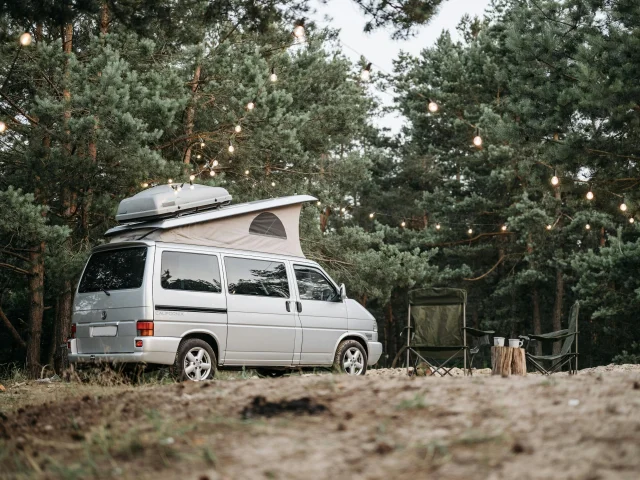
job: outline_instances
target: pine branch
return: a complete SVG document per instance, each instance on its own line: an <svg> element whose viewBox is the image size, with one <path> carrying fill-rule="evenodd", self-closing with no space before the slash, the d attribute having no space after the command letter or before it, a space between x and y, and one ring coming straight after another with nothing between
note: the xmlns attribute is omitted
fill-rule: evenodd
<svg viewBox="0 0 640 480"><path fill-rule="evenodd" d="M0 305L0 319L4 324L18 343L22 348L26 348L26 343L15 328L11 323L4 312Z"/></svg>
<svg viewBox="0 0 640 480"><path fill-rule="evenodd" d="M0 268L5 268L25 275L29 275L28 271L10 264L4 263L0 263Z"/></svg>

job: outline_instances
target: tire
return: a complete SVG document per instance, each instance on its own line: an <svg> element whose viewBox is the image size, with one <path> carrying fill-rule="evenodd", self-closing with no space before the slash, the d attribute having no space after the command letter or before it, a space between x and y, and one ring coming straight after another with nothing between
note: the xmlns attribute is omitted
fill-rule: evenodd
<svg viewBox="0 0 640 480"><path fill-rule="evenodd" d="M196 338L191 338L181 342L176 355L176 360L173 367L174 374L179 381L200 381L213 379L216 371L217 361L215 354L212 348L206 341Z"/></svg>
<svg viewBox="0 0 640 480"><path fill-rule="evenodd" d="M352 340L344 340L339 345L336 351L333 364L334 370L345 374L357 376L362 376L366 374L367 366L367 353L363 346L358 341Z"/></svg>

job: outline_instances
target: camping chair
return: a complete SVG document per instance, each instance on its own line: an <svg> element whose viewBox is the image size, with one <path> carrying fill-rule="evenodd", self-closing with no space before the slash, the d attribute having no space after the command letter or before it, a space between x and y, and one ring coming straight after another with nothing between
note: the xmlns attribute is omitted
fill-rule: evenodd
<svg viewBox="0 0 640 480"><path fill-rule="evenodd" d="M520 336L525 342L525 347L534 346L535 341L543 342L564 340L560 354L544 355L535 355L526 351L526 358L536 370L545 375L549 375L558 371L566 364L569 363L569 373L573 374L577 373L578 365L578 326L579 302L576 301L571 308L569 316L569 324L567 329L540 335L532 335ZM550 364L547 369L542 365L546 363ZM572 351L572 345L576 345L574 351Z"/></svg>
<svg viewBox="0 0 640 480"><path fill-rule="evenodd" d="M439 374L443 376L451 374L453 360L462 356L465 375L472 372L473 359L479 351L482 344L489 345L489 336L495 332L478 330L466 326L466 291L461 289L441 288L410 290L407 325L403 330L402 335L406 334L406 345L396 354L392 367L406 354L406 365L408 374L413 363L414 373L420 361L426 363L430 369L430 375ZM468 336L472 337L472 343L468 342ZM414 361L410 361L413 355Z"/></svg>

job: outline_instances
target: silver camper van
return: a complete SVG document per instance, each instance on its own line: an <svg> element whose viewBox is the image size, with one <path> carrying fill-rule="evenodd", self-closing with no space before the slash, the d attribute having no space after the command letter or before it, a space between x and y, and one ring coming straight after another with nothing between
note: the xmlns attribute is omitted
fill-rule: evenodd
<svg viewBox="0 0 640 480"><path fill-rule="evenodd" d="M374 317L356 301L347 298L344 285L338 286L318 264L305 258L300 247L298 223L301 205L316 198L302 195L231 205L229 194L223 188L195 185L189 189L174 185L162 185L148 189L120 203L117 219L122 224L106 232L110 242L94 249L82 273L75 296L71 339L68 344L70 362L139 363L173 365L181 379L198 381L212 378L218 367L254 367L270 374L297 367L333 366L347 374L362 375L379 360L382 350Z"/></svg>

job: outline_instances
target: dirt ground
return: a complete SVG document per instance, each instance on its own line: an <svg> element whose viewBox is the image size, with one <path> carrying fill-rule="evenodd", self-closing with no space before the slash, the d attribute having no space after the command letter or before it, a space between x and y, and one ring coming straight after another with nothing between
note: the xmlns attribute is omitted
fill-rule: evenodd
<svg viewBox="0 0 640 480"><path fill-rule="evenodd" d="M343 478L360 479L430 478L447 479L638 479L640 470L640 365L623 365L584 370L575 376L562 375L498 378L479 371L472 377L407 377L397 370L374 370L359 378L328 374L273 378L227 379L195 384L102 387L73 383L34 384L5 384L6 391L0 393L0 478L129 478L234 479L245 478L308 479Z"/></svg>

